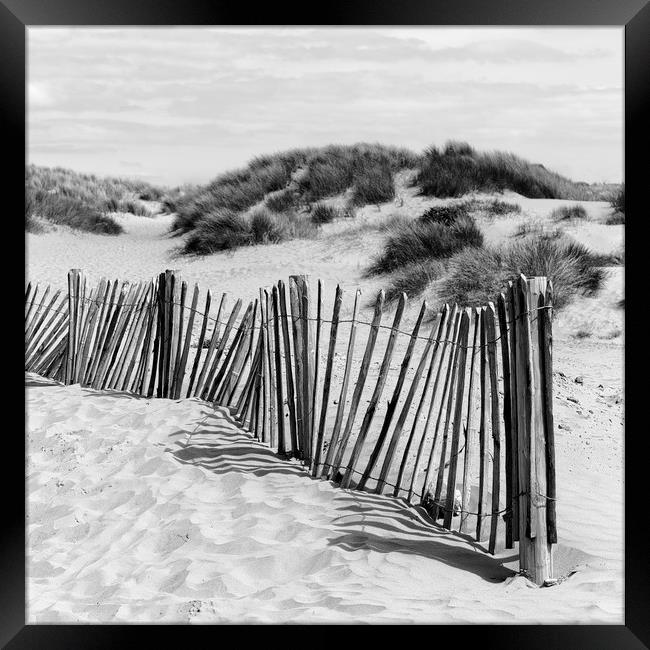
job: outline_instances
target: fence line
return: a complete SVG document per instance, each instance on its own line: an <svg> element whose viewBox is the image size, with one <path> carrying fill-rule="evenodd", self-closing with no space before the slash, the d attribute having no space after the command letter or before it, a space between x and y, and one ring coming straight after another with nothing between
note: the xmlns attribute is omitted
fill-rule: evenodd
<svg viewBox="0 0 650 650"><path fill-rule="evenodd" d="M341 319L342 291L337 287L330 320L323 315L323 284L311 285L307 276L290 276L288 290L281 280L245 305L240 298L227 310L227 293L222 293L215 319L209 314L213 296L207 291L204 311L197 309L200 293L198 285L191 287L170 269L148 282L131 283L103 279L91 289L82 271L74 269L68 275L68 294L30 283L25 292L25 369L66 383L165 398L198 397L226 407L251 434L284 456L299 459L314 477L328 478L346 488L391 494L424 507L446 529L472 535L493 553L501 542L509 549L518 541L520 568L539 584L552 577L552 545L557 542L552 390L552 285L543 278L517 278L494 304L478 308L445 307L430 324L424 321L427 305L423 303L411 332L399 328L408 298L401 294L391 325L384 324L384 292L378 294L371 323L358 318L360 292L356 291L351 319ZM373 367L379 330L389 331L378 372ZM369 326L360 362L356 351L357 325ZM394 361L400 335L409 338L398 367ZM340 324L351 324L346 337L339 336ZM382 395L390 387L391 395L383 408Z"/></svg>

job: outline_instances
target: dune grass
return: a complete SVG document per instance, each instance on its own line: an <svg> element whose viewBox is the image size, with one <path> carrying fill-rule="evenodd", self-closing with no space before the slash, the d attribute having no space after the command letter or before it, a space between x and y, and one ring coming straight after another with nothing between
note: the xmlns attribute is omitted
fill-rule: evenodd
<svg viewBox="0 0 650 650"><path fill-rule="evenodd" d="M588 216L587 212L583 206L579 204L568 206L562 206L553 210L550 217L555 221L564 221L577 219L582 220L587 218Z"/></svg>
<svg viewBox="0 0 650 650"><path fill-rule="evenodd" d="M476 248L483 246L483 234L473 219L467 213L460 213L453 221L439 222L426 219L422 216L415 220L395 220L388 228L388 236L382 252L373 262L367 271L367 275L374 275L390 273L408 266L417 261L446 259L466 247Z"/></svg>
<svg viewBox="0 0 650 650"><path fill-rule="evenodd" d="M157 200L163 197L163 189L142 181L122 178L101 177L91 174L83 174L59 167L53 168L27 165L25 177L25 195L26 229L32 228L35 221L39 219L85 231L106 234L120 234L124 229L108 214L112 212L128 212L141 216L153 216L142 200Z"/></svg>
<svg viewBox="0 0 650 650"><path fill-rule="evenodd" d="M200 220L197 226L184 241L182 248L183 254L204 255L222 251L232 250L245 246L256 244L273 244L292 239L309 238L315 236L317 229L316 225L294 213L274 213L264 207L259 207L248 216L231 210L223 209L215 210L206 217Z"/></svg>
<svg viewBox="0 0 650 650"><path fill-rule="evenodd" d="M318 203L313 208L311 214L311 221L315 224L319 225L332 222L333 221L340 216L339 210L333 206L322 203Z"/></svg>
<svg viewBox="0 0 650 650"><path fill-rule="evenodd" d="M458 197L474 191L483 191L487 192L511 190L529 198L559 198L580 200L594 197L588 186L575 183L538 164L533 164L510 153L500 152L477 152L468 143L448 142L443 150L431 146L425 153L420 169L414 180L414 184L419 186L423 195L441 197Z"/></svg>
<svg viewBox="0 0 650 650"><path fill-rule="evenodd" d="M508 282L515 279L522 273L527 276L545 276L553 282L555 307L560 309L565 306L577 295L591 295L600 289L607 274L600 266L601 261L586 247L566 237L552 238L541 235L496 248L488 247L475 250L463 250L450 260L448 271L436 288L436 298L442 305L446 302L469 306L479 306L495 300L499 293L507 288Z"/></svg>

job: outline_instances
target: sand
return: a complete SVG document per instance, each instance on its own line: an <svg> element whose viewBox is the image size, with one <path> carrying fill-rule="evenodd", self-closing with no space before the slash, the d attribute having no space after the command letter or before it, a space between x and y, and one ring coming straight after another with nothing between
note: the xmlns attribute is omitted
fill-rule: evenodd
<svg viewBox="0 0 650 650"><path fill-rule="evenodd" d="M558 543L555 553L556 575L570 576L553 588L539 589L517 574L516 551L501 550L491 558L480 545L435 526L420 509L407 507L402 500L339 489L325 481L311 480L297 464L280 460L235 425L227 413L197 400L150 400L116 392L101 393L75 386L62 386L27 375L28 622L464 622L623 623L623 310L617 305L623 294L623 268L611 268L604 288L597 297L581 298L559 315L554 325L555 419L557 425ZM403 203L365 207L352 222L329 224L318 239L255 247L198 259L179 258L174 252L180 241L166 235L171 219L119 216L128 234L116 238L62 230L27 237L28 279L65 287L68 268L84 268L91 283L103 275L132 280L146 279L166 268L182 269L184 279L215 291L227 290L233 298L254 298L258 287L297 272L323 279L327 299L339 282L345 291L344 313L356 286L362 287L365 311L383 281L362 276L385 235L375 226L393 213L414 214L433 202L404 189ZM565 224L575 237L602 253L613 252L622 246L623 227L603 225L607 204L584 202L590 217L585 223ZM507 238L525 217L548 221L551 210L562 202L525 199L510 195L522 205L523 215L486 220L481 224L489 241ZM417 310L411 309L404 323L412 323Z"/></svg>

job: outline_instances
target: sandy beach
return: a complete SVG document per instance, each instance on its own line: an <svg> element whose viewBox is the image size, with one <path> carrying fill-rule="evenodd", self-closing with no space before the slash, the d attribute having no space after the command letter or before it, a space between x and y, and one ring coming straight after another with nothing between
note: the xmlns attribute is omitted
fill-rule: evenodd
<svg viewBox="0 0 650 650"><path fill-rule="evenodd" d="M28 622L222 622L619 623L623 622L623 310L617 305L623 296L623 267L610 267L604 288L594 297L581 297L559 314L554 324L554 381L558 499L558 544L555 550L556 575L566 578L553 588L539 589L517 574L516 548L489 556L482 545L436 526L421 508L408 507L403 500L340 489L329 482L311 479L298 464L282 460L239 428L227 412L195 399L164 400L55 384L34 375L26 375L28 522ZM385 235L376 225L394 213L415 214L437 201L410 193L399 207L392 204L362 207L355 219L326 225L317 239L250 247L197 259L177 255L179 240L168 235L171 217L118 216L127 233L114 238L57 228L46 234L27 234L27 278L64 288L69 268L83 269L92 285L102 276L145 281L166 268L179 269L187 282L244 300L256 297L258 288L298 272L323 281L326 314L338 282L345 291L344 314L357 287L363 289L363 315L386 280L363 276ZM606 202L583 202L590 218L564 229L597 252L612 253L622 248L624 227L603 225L609 209ZM511 193L504 197L522 205L522 214L479 221L488 241L507 240L525 219L549 223L552 209L569 201L527 199ZM412 304L404 323L411 325L418 311Z"/></svg>

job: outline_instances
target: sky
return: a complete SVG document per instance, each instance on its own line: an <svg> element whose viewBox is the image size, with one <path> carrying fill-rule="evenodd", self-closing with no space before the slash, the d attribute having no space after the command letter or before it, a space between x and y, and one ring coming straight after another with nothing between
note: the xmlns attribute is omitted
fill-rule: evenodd
<svg viewBox="0 0 650 650"><path fill-rule="evenodd" d="M438 27L388 28L184 28L73 28L28 27L28 45L28 162L80 171L137 178L169 185L206 181L226 170L242 166L254 156L295 147L337 143L376 142L407 147L418 152L451 139L464 140L480 150L508 150L576 180L591 182L620 182L623 178L623 28L460 28Z"/></svg>

